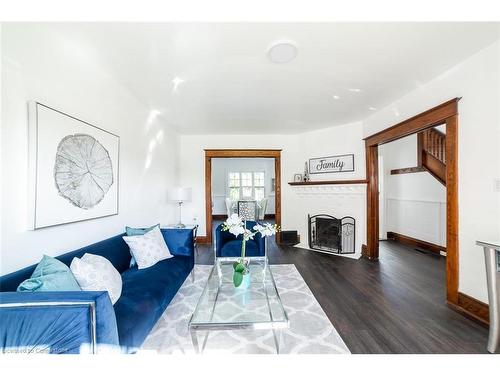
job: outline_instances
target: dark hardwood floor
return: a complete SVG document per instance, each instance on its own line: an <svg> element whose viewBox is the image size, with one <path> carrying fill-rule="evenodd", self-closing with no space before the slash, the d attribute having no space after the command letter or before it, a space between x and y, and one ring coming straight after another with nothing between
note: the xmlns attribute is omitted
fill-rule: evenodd
<svg viewBox="0 0 500 375"><path fill-rule="evenodd" d="M380 243L380 261L374 262L364 259L356 260L304 250L287 246L278 246L272 240L268 254L271 264L294 264L352 353L485 353L488 333L487 328L463 316L447 307L445 303L445 259L435 255L422 253L398 243L385 241ZM198 245L197 264L213 264L213 250L211 245Z"/></svg>

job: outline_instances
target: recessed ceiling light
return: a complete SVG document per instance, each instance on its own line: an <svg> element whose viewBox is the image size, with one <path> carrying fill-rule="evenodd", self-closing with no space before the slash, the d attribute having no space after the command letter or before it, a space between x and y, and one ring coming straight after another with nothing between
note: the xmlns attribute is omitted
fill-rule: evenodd
<svg viewBox="0 0 500 375"><path fill-rule="evenodd" d="M372 111L376 111L378 109L375 107L370 106L370 107L367 108Z"/></svg>
<svg viewBox="0 0 500 375"><path fill-rule="evenodd" d="M287 40L283 40L272 43L268 50L268 57L272 62L277 63L287 63L293 60L297 55L298 51L297 47L294 42Z"/></svg>
<svg viewBox="0 0 500 375"><path fill-rule="evenodd" d="M339 100L340 98L340 96L336 95L331 96L334 98L332 99Z"/></svg>
<svg viewBox="0 0 500 375"><path fill-rule="evenodd" d="M353 92L354 92L358 93L362 91L361 89L357 88L349 88L348 91Z"/></svg>

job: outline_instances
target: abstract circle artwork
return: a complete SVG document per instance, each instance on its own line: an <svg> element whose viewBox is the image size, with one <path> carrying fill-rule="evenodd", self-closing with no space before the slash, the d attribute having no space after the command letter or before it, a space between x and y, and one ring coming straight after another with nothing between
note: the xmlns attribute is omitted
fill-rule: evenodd
<svg viewBox="0 0 500 375"><path fill-rule="evenodd" d="M55 184L59 194L65 198L77 207L84 209L89 209L97 205L103 199L113 183L113 168L111 159L106 148L93 137L86 134L75 134L64 137L60 142L58 146L55 160L54 173Z"/></svg>

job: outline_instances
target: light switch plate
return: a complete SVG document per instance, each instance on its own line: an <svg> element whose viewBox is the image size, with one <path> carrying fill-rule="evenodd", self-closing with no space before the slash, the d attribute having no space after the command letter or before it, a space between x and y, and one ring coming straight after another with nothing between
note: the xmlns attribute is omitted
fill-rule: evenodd
<svg viewBox="0 0 500 375"><path fill-rule="evenodd" d="M496 192L500 192L500 178L496 178L494 181L494 191Z"/></svg>

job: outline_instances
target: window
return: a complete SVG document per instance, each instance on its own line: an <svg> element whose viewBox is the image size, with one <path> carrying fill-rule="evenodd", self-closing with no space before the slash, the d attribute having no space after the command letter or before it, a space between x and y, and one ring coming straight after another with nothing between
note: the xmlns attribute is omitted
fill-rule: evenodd
<svg viewBox="0 0 500 375"><path fill-rule="evenodd" d="M264 178L264 172L255 172L253 173L254 179L254 196L255 200L262 200L265 196L264 185L265 187Z"/></svg>
<svg viewBox="0 0 500 375"><path fill-rule="evenodd" d="M240 187L240 174L238 173L229 173L229 196L231 200L238 200L240 195L239 191Z"/></svg>
<svg viewBox="0 0 500 375"><path fill-rule="evenodd" d="M265 196L265 172L230 172L228 175L228 180L229 198L232 200L249 199L262 200Z"/></svg>
<svg viewBox="0 0 500 375"><path fill-rule="evenodd" d="M240 197L243 199L252 199L253 197L252 180L252 173L250 172L245 172L247 173L242 173L240 174L241 178L241 187Z"/></svg>

